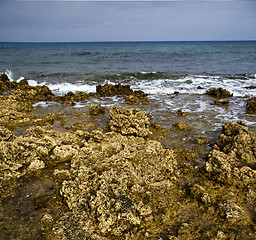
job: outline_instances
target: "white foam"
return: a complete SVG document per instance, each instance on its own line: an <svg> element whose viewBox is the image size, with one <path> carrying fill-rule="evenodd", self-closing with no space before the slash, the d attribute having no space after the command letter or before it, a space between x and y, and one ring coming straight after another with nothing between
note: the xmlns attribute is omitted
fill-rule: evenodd
<svg viewBox="0 0 256 240"><path fill-rule="evenodd" d="M52 84L48 84L49 89L55 93L60 94L64 94L70 91L75 93L76 92L81 91L89 93L90 92L96 92L96 85L80 84L74 84L65 82L65 83Z"/></svg>

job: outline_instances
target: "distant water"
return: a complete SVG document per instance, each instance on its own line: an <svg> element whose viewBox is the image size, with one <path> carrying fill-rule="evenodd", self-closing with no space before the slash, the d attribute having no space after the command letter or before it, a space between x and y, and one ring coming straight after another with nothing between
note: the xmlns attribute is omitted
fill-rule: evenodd
<svg viewBox="0 0 256 240"><path fill-rule="evenodd" d="M254 117L245 114L246 99L256 95L256 41L247 41L245 42L108 42L86 43L0 43L0 72L6 72L12 80L18 80L22 77L28 78L31 85L47 85L55 94L62 95L69 91L76 91L95 92L97 84L114 83L130 84L133 90L141 90L150 94L150 98L156 102L147 110L159 117L169 118L162 111L174 111L181 108L193 114L197 113L193 120L196 129L196 122L203 118L208 128L214 130L220 127L222 123L228 120L244 120L250 125L256 127L256 121ZM214 99L205 97L204 92L211 87L222 87L232 92L234 96L230 101L230 109L225 109L212 105ZM108 101L98 102L107 106L122 104L125 100L114 98ZM175 91L181 93L177 98L170 97ZM77 107L85 107L85 105L77 104Z"/></svg>

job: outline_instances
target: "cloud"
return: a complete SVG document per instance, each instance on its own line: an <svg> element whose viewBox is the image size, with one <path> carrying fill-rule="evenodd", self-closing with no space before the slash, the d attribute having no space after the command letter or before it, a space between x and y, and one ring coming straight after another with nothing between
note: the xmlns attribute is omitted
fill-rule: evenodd
<svg viewBox="0 0 256 240"><path fill-rule="evenodd" d="M4 34L1 34L0 41L98 41L163 40L223 40L256 39L256 32L254 31L256 19L255 13L256 7L255 2L217 2L213 1L209 2L196 1L184 2L104 2L42 1L31 2L5 1L0 9L0 20Z"/></svg>

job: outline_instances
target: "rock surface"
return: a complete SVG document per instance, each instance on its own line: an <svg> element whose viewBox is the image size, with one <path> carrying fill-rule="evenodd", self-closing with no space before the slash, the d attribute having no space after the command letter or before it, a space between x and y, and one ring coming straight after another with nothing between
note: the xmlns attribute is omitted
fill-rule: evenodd
<svg viewBox="0 0 256 240"><path fill-rule="evenodd" d="M233 96L234 95L227 90L222 88L212 88L206 91L207 96L208 95L219 98L225 98Z"/></svg>
<svg viewBox="0 0 256 240"><path fill-rule="evenodd" d="M91 104L90 103L89 109L89 113L92 115L103 115L105 114L105 110L106 108L99 105Z"/></svg>
<svg viewBox="0 0 256 240"><path fill-rule="evenodd" d="M100 96L101 97L109 97L119 95L129 95L133 94L133 90L130 87L130 85L124 85L118 84L114 85L110 84L106 83L108 84L102 85L104 86L100 85L96 86L96 94Z"/></svg>
<svg viewBox="0 0 256 240"><path fill-rule="evenodd" d="M233 185L245 185L255 183L256 179L256 136L252 133L248 133L245 122L228 122L224 125L222 133L219 139L215 144L212 150L209 155L209 159L206 163L206 170L213 175L216 180Z"/></svg>
<svg viewBox="0 0 256 240"><path fill-rule="evenodd" d="M138 109L136 109L130 108L132 109L123 108L119 109L118 107L114 106L110 109L109 115L108 126L110 130L111 131L118 132L124 135L131 135L143 137L149 136L151 134L150 127L150 118L147 114L143 112Z"/></svg>
<svg viewBox="0 0 256 240"><path fill-rule="evenodd" d="M256 114L256 97L254 97L249 99L248 100L246 106L247 111L246 112L246 113L251 114Z"/></svg>

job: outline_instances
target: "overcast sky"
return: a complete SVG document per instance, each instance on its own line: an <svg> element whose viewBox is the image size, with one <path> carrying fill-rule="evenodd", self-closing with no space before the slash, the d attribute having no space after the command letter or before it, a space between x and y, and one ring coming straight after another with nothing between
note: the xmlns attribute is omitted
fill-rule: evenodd
<svg viewBox="0 0 256 240"><path fill-rule="evenodd" d="M47 0L0 0L0 41L37 41L41 42L46 41L171 41L180 40L184 41L193 40L256 40L256 0L251 0L209 1L205 0L197 1L190 0L184 1L169 1L161 2L157 0L143 2L125 1L108 2L104 0L100 2L92 1L79 1Z"/></svg>

